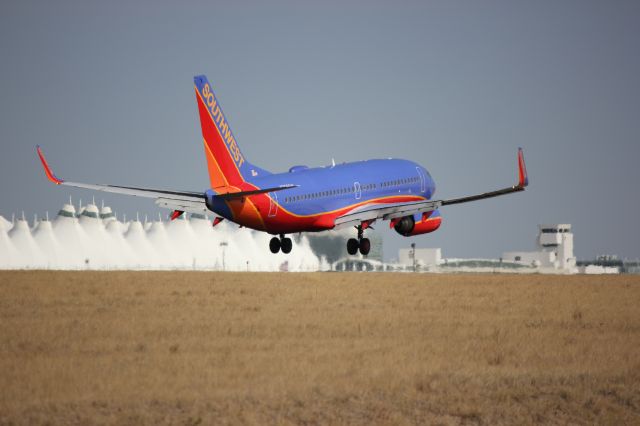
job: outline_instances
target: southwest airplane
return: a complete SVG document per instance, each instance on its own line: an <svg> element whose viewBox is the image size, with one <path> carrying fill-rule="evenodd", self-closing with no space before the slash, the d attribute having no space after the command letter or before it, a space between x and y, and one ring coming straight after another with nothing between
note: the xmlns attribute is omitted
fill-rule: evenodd
<svg viewBox="0 0 640 426"><path fill-rule="evenodd" d="M291 167L288 172L273 174L249 162L240 149L218 100L205 76L195 76L194 82L210 185L204 192L171 191L138 187L76 183L59 179L51 170L39 146L37 151L47 177L55 184L156 199L156 205L173 210L170 219L175 219L185 212L204 213L211 211L216 215L213 226L226 219L239 225L274 235L269 244L272 253L292 251L292 241L286 234L305 232L316 232L354 226L358 236L347 241L347 251L351 256L359 252L366 256L370 250L370 242L363 232L378 220L388 220L391 229L406 237L433 232L439 228L442 219L438 209L442 206L464 203L521 191L529 184L522 149L518 150L519 179L517 185L486 193L453 199L434 200L435 182L425 168L411 161L396 159L377 159L313 168L299 165Z"/></svg>

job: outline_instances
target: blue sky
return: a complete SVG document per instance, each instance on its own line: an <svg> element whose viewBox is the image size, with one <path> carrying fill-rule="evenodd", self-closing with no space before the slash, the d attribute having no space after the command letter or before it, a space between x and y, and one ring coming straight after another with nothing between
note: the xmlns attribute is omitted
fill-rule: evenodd
<svg viewBox="0 0 640 426"><path fill-rule="evenodd" d="M456 197L515 184L517 147L523 146L532 185L525 193L442 209L443 227L436 233L415 238L418 247L441 247L447 257L498 257L505 250L532 249L538 223L573 223L578 258L607 253L640 258L639 197L640 170L636 165L640 150L640 3L632 1L454 2L245 2L54 2L4 1L0 6L0 215L53 213L70 196L91 200L91 192L54 187L45 180L33 148L40 143L57 173L70 180L194 190L205 189L207 177L192 83L194 74L208 75L245 156L251 161L273 172L286 170L291 164L324 165L337 161L391 157L412 159L427 167L437 183L437 197ZM96 198L131 216L137 212L158 215L151 201L106 194ZM378 224L384 236L387 258L412 242Z"/></svg>

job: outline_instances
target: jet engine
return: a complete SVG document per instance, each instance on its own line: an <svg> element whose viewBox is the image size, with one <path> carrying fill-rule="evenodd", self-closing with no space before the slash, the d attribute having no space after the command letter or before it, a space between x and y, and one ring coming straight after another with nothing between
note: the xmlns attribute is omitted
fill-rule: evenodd
<svg viewBox="0 0 640 426"><path fill-rule="evenodd" d="M415 227L415 220L413 215L409 216L406 216L398 219L395 224L391 224L397 233L404 236L410 236L413 231Z"/></svg>
<svg viewBox="0 0 640 426"><path fill-rule="evenodd" d="M426 213L407 216L395 219L391 221L390 225L394 228L397 233L406 237L411 236L429 233L435 231L440 227L442 219L438 210Z"/></svg>

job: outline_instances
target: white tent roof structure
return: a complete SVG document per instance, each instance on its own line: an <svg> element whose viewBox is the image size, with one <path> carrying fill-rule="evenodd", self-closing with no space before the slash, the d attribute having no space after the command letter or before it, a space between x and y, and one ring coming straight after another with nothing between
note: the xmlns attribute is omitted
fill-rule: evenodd
<svg viewBox="0 0 640 426"><path fill-rule="evenodd" d="M12 222L6 219L2 216L0 216L0 232L1 230L5 230L5 232L7 232L12 228L13 224Z"/></svg>
<svg viewBox="0 0 640 426"><path fill-rule="evenodd" d="M277 271L286 263L289 271L313 271L321 268L322 262L312 251L306 237L295 237L294 249L289 255L269 253L268 246L270 235L239 227L233 223L223 222L214 227L208 217L196 214L166 222L160 219L152 222L145 220L144 224L138 219L124 223L117 220L116 215L107 205L99 208L93 203L82 206L79 214L70 202L62 207L54 220L34 220L32 229L24 217L13 224L0 216L0 269L91 269L106 270L155 269L162 270L175 269Z"/></svg>
<svg viewBox="0 0 640 426"><path fill-rule="evenodd" d="M43 268L46 264L44 255L33 237L29 224L24 218L24 215L21 219L17 220L15 224L7 234L17 252L17 263L21 269L38 269Z"/></svg>
<svg viewBox="0 0 640 426"><path fill-rule="evenodd" d="M42 252L46 260L46 267L49 268L51 264L55 265L60 263L64 259L63 254L63 250L54 233L52 223L48 218L39 221L33 232L33 239Z"/></svg>
<svg viewBox="0 0 640 426"><path fill-rule="evenodd" d="M9 237L8 232L13 226L13 224L0 216L0 265L5 264L7 269L13 269L18 267L18 253L10 238Z"/></svg>

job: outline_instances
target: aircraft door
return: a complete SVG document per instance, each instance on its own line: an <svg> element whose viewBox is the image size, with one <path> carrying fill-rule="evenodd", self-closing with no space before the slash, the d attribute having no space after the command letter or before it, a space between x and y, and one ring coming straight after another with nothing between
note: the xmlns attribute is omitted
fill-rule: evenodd
<svg viewBox="0 0 640 426"><path fill-rule="evenodd" d="M275 217L277 213L278 209L277 198L277 192L272 192L269 197L270 203L269 208L268 217Z"/></svg>
<svg viewBox="0 0 640 426"><path fill-rule="evenodd" d="M357 199L357 200L361 198L361 187L359 182L354 182L355 199Z"/></svg>
<svg viewBox="0 0 640 426"><path fill-rule="evenodd" d="M426 181L425 177L423 173L419 167L416 167L417 172L419 176L421 185L420 186L420 190L423 194L426 190Z"/></svg>

